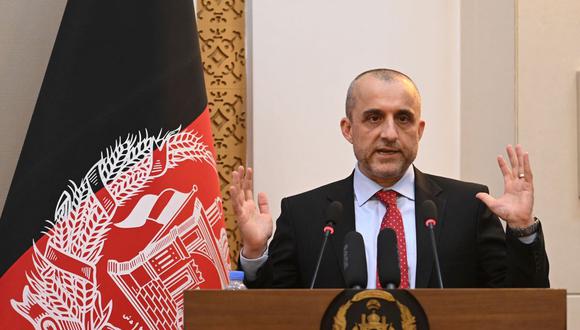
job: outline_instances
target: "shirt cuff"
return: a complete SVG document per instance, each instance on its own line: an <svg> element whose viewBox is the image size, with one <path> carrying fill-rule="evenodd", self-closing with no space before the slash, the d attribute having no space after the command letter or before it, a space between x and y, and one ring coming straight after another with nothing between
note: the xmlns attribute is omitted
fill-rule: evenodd
<svg viewBox="0 0 580 330"><path fill-rule="evenodd" d="M533 243L535 240L538 234L536 233L534 233L528 236L520 237L518 238L520 241L521 242L528 245Z"/></svg>
<svg viewBox="0 0 580 330"><path fill-rule="evenodd" d="M243 256L243 248L240 254L240 263L245 275L246 280L250 281L254 281L256 279L259 268L267 261L268 257L268 249L265 250L263 254L259 257L255 259L248 259Z"/></svg>

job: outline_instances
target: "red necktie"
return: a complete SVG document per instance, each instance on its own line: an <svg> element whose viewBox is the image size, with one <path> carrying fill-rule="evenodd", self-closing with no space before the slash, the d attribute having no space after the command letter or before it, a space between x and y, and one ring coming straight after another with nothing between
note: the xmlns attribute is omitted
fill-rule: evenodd
<svg viewBox="0 0 580 330"><path fill-rule="evenodd" d="M380 229L390 228L394 230L396 234L399 254L399 262L401 274L401 282L399 288L409 288L408 264L407 259L406 244L403 221L401 213L397 206L396 199L397 201L397 192L392 190L380 191L376 193L377 198L384 204L387 209L382 221ZM378 276L377 277L377 288L381 288Z"/></svg>

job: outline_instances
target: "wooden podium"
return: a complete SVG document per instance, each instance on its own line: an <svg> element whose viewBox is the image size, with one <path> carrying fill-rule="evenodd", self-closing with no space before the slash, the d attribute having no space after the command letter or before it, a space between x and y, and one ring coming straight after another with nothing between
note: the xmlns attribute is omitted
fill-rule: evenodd
<svg viewBox="0 0 580 330"><path fill-rule="evenodd" d="M430 329L566 329L566 291L558 289L416 289L410 291L422 306L428 318ZM206 290L186 291L184 295L184 321L185 329L319 329L323 315L330 303L342 290L332 289L302 290L304 289L272 290L254 290L231 291L219 290Z"/></svg>

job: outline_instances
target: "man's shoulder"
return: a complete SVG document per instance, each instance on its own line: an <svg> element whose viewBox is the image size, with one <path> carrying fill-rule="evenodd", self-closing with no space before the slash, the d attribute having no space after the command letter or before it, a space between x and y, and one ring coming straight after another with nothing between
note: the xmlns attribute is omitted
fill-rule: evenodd
<svg viewBox="0 0 580 330"><path fill-rule="evenodd" d="M478 183L466 181L430 174L425 173L421 173L427 180L444 190L470 192L488 192L489 188L485 185Z"/></svg>
<svg viewBox="0 0 580 330"><path fill-rule="evenodd" d="M325 198L327 197L332 198L332 196L353 193L353 176L352 174L347 177L343 179L339 180L317 187L304 192L289 196L283 199L292 201L297 200L313 200L317 199L321 197Z"/></svg>

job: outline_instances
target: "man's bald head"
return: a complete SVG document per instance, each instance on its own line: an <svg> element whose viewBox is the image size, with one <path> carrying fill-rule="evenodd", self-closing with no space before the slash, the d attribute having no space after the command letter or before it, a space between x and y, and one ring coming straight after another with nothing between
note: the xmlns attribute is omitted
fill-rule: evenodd
<svg viewBox="0 0 580 330"><path fill-rule="evenodd" d="M416 96L416 99L419 111L421 107L421 99L420 94L414 82L408 76L401 72L395 70L383 68L376 69L372 69L364 72L355 77L349 86L346 99L345 110L347 118L352 119L352 109L356 106L357 98L357 82L361 79L368 76L375 78L380 81L389 82L399 81L410 85L415 92Z"/></svg>

